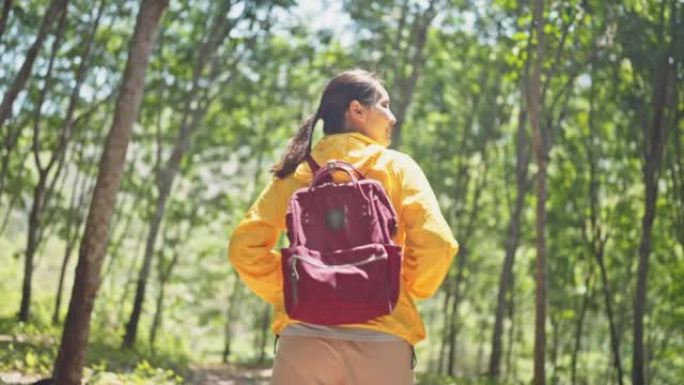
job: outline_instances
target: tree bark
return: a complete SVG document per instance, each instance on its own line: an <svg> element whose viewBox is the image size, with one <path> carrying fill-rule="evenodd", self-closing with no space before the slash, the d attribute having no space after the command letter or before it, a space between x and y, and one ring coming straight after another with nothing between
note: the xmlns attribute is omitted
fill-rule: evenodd
<svg viewBox="0 0 684 385"><path fill-rule="evenodd" d="M162 320L162 311L164 302L165 290L165 281L159 281L160 285L155 302L155 310L149 336L149 344L154 352L158 330L161 326Z"/></svg>
<svg viewBox="0 0 684 385"><path fill-rule="evenodd" d="M7 22L9 15L10 11L12 7L13 0L4 0L2 10L0 14L0 42L1 40L4 32L6 28Z"/></svg>
<svg viewBox="0 0 684 385"><path fill-rule="evenodd" d="M154 348L156 340L157 333L162 324L163 306L166 285L170 279L172 271L178 260L179 254L177 249L173 251L172 259L165 271L160 271L160 278L159 282L160 286L156 301L156 306L149 338L150 346Z"/></svg>
<svg viewBox="0 0 684 385"><path fill-rule="evenodd" d="M5 215L0 226L0 234L4 234L5 231L9 222L10 217L18 200L22 197L21 191L16 191L11 197L6 210ZM29 152L27 151L26 153L20 154L20 164L24 164ZM20 180L27 168L23 167L19 169L17 178Z"/></svg>
<svg viewBox="0 0 684 385"><path fill-rule="evenodd" d="M139 273L132 312L126 325L126 332L122 344L122 348L131 348L135 343L138 326L142 311L148 277L152 262L157 237L174 180L179 171L181 162L190 145L191 138L195 131L200 127L209 106L209 101L206 96L206 89L202 98L200 81L208 63L212 62L218 48L223 41L228 35L232 27L232 21L227 16L231 4L226 0L219 9L198 52L198 58L195 64L192 87L189 93L181 122L180 131L169 159L159 173L157 180L158 195L154 214L150 224L143 260L143 264Z"/></svg>
<svg viewBox="0 0 684 385"><path fill-rule="evenodd" d="M258 363L265 363L266 349L266 343L268 339L268 335L269 325L271 318L271 304L263 304L263 309L260 317L259 328L259 337L258 339L259 343L257 347L256 347L259 352Z"/></svg>
<svg viewBox="0 0 684 385"><path fill-rule="evenodd" d="M53 25L62 13L66 12L68 0L52 0L47 8L36 37L28 52L20 70L6 92L0 105L0 128L4 126L5 122L12 115L12 107L15 100L19 93L24 87L31 73L35 61L46 37Z"/></svg>
<svg viewBox="0 0 684 385"><path fill-rule="evenodd" d="M222 355L222 362L227 363L232 351L232 346L233 338L231 326L234 324L236 316L236 311L239 307L239 302L241 298L241 291L242 285L237 273L234 273L234 280L230 296L228 300L228 306L226 310L226 314L224 328L224 347Z"/></svg>
<svg viewBox="0 0 684 385"><path fill-rule="evenodd" d="M508 317L510 320L510 326L508 330L508 336L506 355L506 369L504 379L507 382L509 379L509 375L513 373L516 368L512 368L512 364L511 362L513 354L513 345L515 333L515 287L514 285L516 277L512 276L511 283L510 296L507 302L507 307Z"/></svg>
<svg viewBox="0 0 684 385"><path fill-rule="evenodd" d="M584 139L584 144L587 154L589 169L589 220L584 222L582 234L585 243L599 266L606 312L609 324L611 348L614 363L616 371L617 383L623 385L623 372L620 354L620 341L615 322L610 286L604 260L606 243L608 242L609 236L599 221L600 204L599 181L597 173L598 155L593 142L601 136L595 132L594 117L595 82L591 83L589 99L588 136ZM594 78L595 56L591 63L592 80Z"/></svg>
<svg viewBox="0 0 684 385"><path fill-rule="evenodd" d="M494 379L499 378L502 345L501 338L506 307L506 297L511 285L516 251L519 243L521 219L525 196L529 188L528 174L529 156L528 148L529 144L526 133L526 115L523 107L519 114L516 148L516 183L517 193L515 203L510 216L505 247L505 256L500 278L496 309L488 376Z"/></svg>
<svg viewBox="0 0 684 385"><path fill-rule="evenodd" d="M59 49L64 32L67 10L61 13L58 27L49 63L44 87L39 97L34 125L33 146L35 162L39 173L39 179L34 191L34 200L31 211L29 223L24 284L20 315L21 321L27 321L29 316L33 263L34 255L42 239L43 227L42 217L62 168L65 152L72 135L74 126L74 114L80 94L80 90L90 65L90 59L94 38L105 3L102 1L90 31L84 42L85 50L75 76L76 82L70 95L69 102L56 147L51 153L49 162L44 168L40 163L40 128L42 116L42 107L47 93L51 86L51 74L55 57ZM49 173L58 161L58 167L54 173ZM50 217L46 223L51 223Z"/></svg>
<svg viewBox="0 0 684 385"><path fill-rule="evenodd" d="M532 66L532 72L528 92L528 111L533 134L533 147L538 168L536 188L537 199L536 214L536 246L537 250L536 267L535 327L533 385L545 385L545 351L546 295L546 244L545 235L546 213L545 207L547 190L546 181L546 158L548 153L546 146L546 134L540 125L541 88L540 86L542 65L544 58L544 0L535 0L533 22L535 26L536 44L535 56Z"/></svg>
<svg viewBox="0 0 684 385"><path fill-rule="evenodd" d="M577 385L577 377L576 373L578 356L581 348L581 342L583 334L584 322L590 300L593 296L593 272L590 265L589 268L589 272L586 277L584 284L586 291L584 295L575 327L575 334L574 347L571 358L571 385Z"/></svg>
<svg viewBox="0 0 684 385"><path fill-rule="evenodd" d="M232 350L233 335L232 332L232 326L236 321L237 314L236 312L239 307L239 303L242 297L242 285L237 272L233 271L234 280L233 285L227 306L224 328L224 347L222 357L223 363L227 363ZM256 163L256 172L253 179L252 186L252 190L250 195L249 202L253 202L256 198L259 191L258 187L259 181L262 171L262 166L266 149L267 141L266 130L260 131L260 138Z"/></svg>
<svg viewBox="0 0 684 385"><path fill-rule="evenodd" d="M456 350L457 322L458 313L461 297L461 288L463 280L466 259L469 253L469 249L463 244L461 244L460 249L457 267L457 273L454 282L452 301L450 312L450 317L448 325L447 341L448 345L448 353L446 365L446 374L453 377L455 369L454 363L455 363Z"/></svg>
<svg viewBox="0 0 684 385"><path fill-rule="evenodd" d="M438 362L437 373L444 373L444 368L446 356L446 349L448 341L447 335L449 328L450 323L449 321L451 318L449 313L451 298L453 290L449 287L451 282L451 280L447 277L448 280L444 283L443 290L446 292L442 309L444 317L443 320L443 325L442 336L438 358Z"/></svg>
<svg viewBox="0 0 684 385"><path fill-rule="evenodd" d="M557 373L558 365L558 355L560 326L560 322L557 318L558 316L552 312L549 317L549 321L551 328L551 339L550 343L551 349L550 348L551 368L550 383L554 384L558 383Z"/></svg>
<svg viewBox="0 0 684 385"><path fill-rule="evenodd" d="M79 385L81 380L89 334L91 314L99 285L99 277L106 248L110 221L120 183L124 161L134 122L137 118L144 88L145 74L156 33L161 17L168 5L168 0L144 0L141 4L117 101L112 124L100 163L100 168L79 252L79 258L68 312L54 370L54 384L59 385Z"/></svg>
<svg viewBox="0 0 684 385"><path fill-rule="evenodd" d="M458 310L464 294L461 289L465 282L464 274L467 258L469 254L469 249L466 245L462 245L458 260L457 274L454 283L454 289L451 313L451 319L449 323L449 350L447 366L447 372L450 376L454 375L454 368L456 348L457 343L456 339L458 331L457 324ZM472 202L470 209L468 212L468 218L462 232L463 239L470 239L474 232L482 195L482 191L486 183L487 173L486 167L481 174L474 188ZM483 164L486 164L487 155L486 150L487 141L483 140L479 150L482 157Z"/></svg>
<svg viewBox="0 0 684 385"><path fill-rule="evenodd" d="M467 247L461 243L457 264L451 267L457 272L450 271L445 279L444 288L447 292L444 304L444 329L441 342L439 364L439 373L449 373L453 357L445 353L448 349L452 349L454 332L451 328L455 328L455 318L450 311L454 308L450 301L456 301L455 295L459 289L462 274L463 258L467 258ZM453 217L451 222L456 223L466 211L465 204L467 193L471 178L468 165L465 160L469 154L465 149L469 149L467 146L467 139L468 135L460 135L460 143L456 146L464 150L459 158L458 166L455 167L456 171L455 179L460 182L456 184L452 194L459 203L453 210ZM480 94L475 94L472 98L472 106L464 127L471 127L475 117L475 112L479 104ZM464 236L463 239L469 239Z"/></svg>
<svg viewBox="0 0 684 385"><path fill-rule="evenodd" d="M634 302L633 325L633 360L632 379L633 385L646 385L643 333L643 319L646 311L647 295L647 284L652 236L652 229L656 214L656 202L658 191L658 181L660 166L666 138L666 132L664 118L673 70L673 65L668 62L670 55L665 53L659 60L658 69L655 73L655 79L652 98L652 120L650 125L643 127L644 139L644 167L643 172L645 191L645 207L642 219L642 232L638 252L637 282Z"/></svg>
<svg viewBox="0 0 684 385"><path fill-rule="evenodd" d="M156 304L155 311L149 337L149 344L154 349L158 331L161 327L162 324L163 306L166 285L170 279L174 268L178 261L180 254L179 245L186 243L186 238L181 243L181 233L180 226L178 226L176 235L173 240L169 239L168 235L164 237L167 242L167 245L173 249L171 259L165 267L163 255L158 261L159 291L156 300ZM190 227L185 233L188 238L192 229L194 214L190 220ZM195 213L196 209L192 212Z"/></svg>
<svg viewBox="0 0 684 385"><path fill-rule="evenodd" d="M76 198L77 194L75 189L72 196L69 219L68 219L65 251L60 271L57 291L52 319L52 323L56 325L60 320L60 316L63 292L64 280L66 275L66 271L75 245L78 238L83 220L83 214L81 209L84 205L86 196L91 192L91 189L86 190L86 183L88 179L85 175L78 174L73 186L80 186L77 200ZM81 183L78 182L81 178Z"/></svg>
<svg viewBox="0 0 684 385"><path fill-rule="evenodd" d="M112 235L113 240L108 248L109 259L102 275L103 284L110 275L119 256L121 248L128 235L127 231L134 216L134 213L138 211L137 205L145 205L140 201L145 201L144 197L136 197L134 196L129 198L125 194L122 198L113 216ZM123 181L131 179L134 173L140 151L133 153L127 168L124 172ZM111 279L111 289L114 290L115 280ZM116 237L116 229L121 229L120 234Z"/></svg>

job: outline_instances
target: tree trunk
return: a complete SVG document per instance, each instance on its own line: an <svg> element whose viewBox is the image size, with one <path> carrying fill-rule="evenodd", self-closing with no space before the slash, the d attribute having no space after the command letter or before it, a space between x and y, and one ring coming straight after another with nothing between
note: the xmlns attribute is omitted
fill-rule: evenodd
<svg viewBox="0 0 684 385"><path fill-rule="evenodd" d="M584 286L586 290L584 294L577 321L575 328L575 334L574 347L571 358L571 385L577 385L577 378L576 373L578 356L581 349L581 342L583 334L584 322L590 299L593 297L593 272L590 265L589 268L589 272L585 279Z"/></svg>
<svg viewBox="0 0 684 385"><path fill-rule="evenodd" d="M158 330L161 326L162 320L162 314L163 304L165 293L165 281L160 281L160 286L155 303L155 312L153 317L153 321L150 329L149 342L150 346L154 352L157 335Z"/></svg>
<svg viewBox="0 0 684 385"><path fill-rule="evenodd" d="M119 252L124 242L127 238L127 230L130 229L130 224L134 216L134 213L138 211L135 204L141 204L145 199L141 197L137 200L136 197L127 198L125 195L121 200L121 204L116 209L113 220L113 229L121 229L120 234L116 237L116 230L111 231L113 240L108 250L109 259L102 275L103 283L108 278L114 267L115 263L119 256ZM138 159L138 155L140 151L134 153L123 176L123 180L127 180L127 178L131 178L135 170L135 165ZM112 279L109 281L114 285L116 280ZM126 203L130 200L130 205Z"/></svg>
<svg viewBox="0 0 684 385"><path fill-rule="evenodd" d="M64 281L68 264L72 255L73 249L80 234L80 230L83 219L83 214L81 208L85 203L85 199L91 190L86 191L86 183L88 179L87 175L78 174L73 186L80 186L78 197L76 200L76 189L73 191L67 228L65 251L61 267L54 309L52 319L52 324L58 324L60 320L61 305L62 301ZM83 154L79 150L78 154ZM78 182L81 178L81 183Z"/></svg>
<svg viewBox="0 0 684 385"><path fill-rule="evenodd" d="M484 355L485 336L485 332L487 328L487 321L486 317L482 317L479 321L479 331L477 336L478 346L476 357L476 364L475 366L478 377L482 372L482 363ZM484 309L476 309L477 313L482 314L484 313Z"/></svg>
<svg viewBox="0 0 684 385"><path fill-rule="evenodd" d="M223 363L227 363L231 352L231 348L233 340L232 330L232 326L236 321L235 319L237 315L236 311L239 307L239 302L242 297L242 285L237 272L233 271L234 280L233 285L227 306L224 328L224 348L222 356ZM256 198L259 191L258 187L267 143L267 133L265 129L260 132L260 137L256 163L256 172L253 179L252 186L252 190L250 195L249 202L253 202Z"/></svg>
<svg viewBox="0 0 684 385"><path fill-rule="evenodd" d="M454 281L452 305L450 311L450 317L448 327L447 342L448 340L448 356L446 364L446 373L450 376L454 376L454 365L456 353L457 320L458 314L458 310L460 303L461 295L460 291L463 279L465 264L469 251L465 244L461 244L460 249L457 267L457 274Z"/></svg>
<svg viewBox="0 0 684 385"><path fill-rule="evenodd" d="M505 257L500 277L494 328L492 338L492 346L489 366L488 377L495 379L499 377L501 356L501 336L503 332L503 323L506 306L506 298L511 284L516 251L519 243L521 219L525 196L529 188L527 173L528 172L529 158L528 144L525 125L526 121L526 115L522 107L519 114L516 149L516 182L517 192L516 199L508 225L508 234L505 245Z"/></svg>
<svg viewBox="0 0 684 385"><path fill-rule="evenodd" d="M39 94L34 116L32 148L38 173L38 180L33 191L33 198L29 215L27 234L27 244L25 254L25 260L21 302L19 313L19 321L28 322L30 315L30 306L32 286L32 277L34 266L34 258L39 242L45 198L49 169L41 166L39 154L40 140L39 136L42 117L42 108L47 93L51 86L52 74L54 64L64 31L66 16L66 10L59 15L59 25L49 59L44 82Z"/></svg>
<svg viewBox="0 0 684 385"><path fill-rule="evenodd" d="M59 15L66 12L68 4L68 0L52 0L47 8L36 37L27 54L20 70L6 92L0 105L0 128L4 126L6 120L10 118L13 104L20 91L23 89L31 73L35 61L46 37L55 21L59 19Z"/></svg>
<svg viewBox="0 0 684 385"><path fill-rule="evenodd" d="M667 54L659 58L658 71L655 71L655 79L652 100L652 120L651 125L643 128L644 136L644 165L645 207L642 219L642 231L638 253L639 251L636 289L634 302L633 329L634 333L633 346L633 362L632 379L633 385L646 385L643 333L643 319L646 311L647 295L647 284L651 246L652 230L656 212L656 202L658 191L658 180L660 167L666 136L664 118L669 90L672 77L673 65L667 62L671 55Z"/></svg>
<svg viewBox="0 0 684 385"><path fill-rule="evenodd" d="M451 280L447 280L443 288L446 294L445 295L444 301L442 309L444 317L443 320L443 325L442 336L438 358L438 362L437 373L444 373L444 366L446 357L446 349L448 341L447 334L449 327L450 314L449 313L451 299L452 293L452 289L448 286Z"/></svg>
<svg viewBox="0 0 684 385"><path fill-rule="evenodd" d="M17 192L11 196L5 215L0 226L0 234L4 234L8 224L11 215L14 210L15 205L22 196L21 192ZM21 163L23 164L28 156L28 152L25 154L21 154ZM26 169L23 167L19 169L19 173L18 178L21 178Z"/></svg>
<svg viewBox="0 0 684 385"><path fill-rule="evenodd" d="M456 278L454 282L454 290L451 314L451 319L449 323L449 350L447 366L447 372L450 376L454 376L454 365L456 349L456 338L458 331L457 324L458 310L460 302L464 295L461 291L461 286L465 280L463 272L464 272L469 251L468 247L463 245L459 254L457 272ZM482 191L486 183L487 173L488 169L486 167L479 175L472 194L472 201L467 213L467 219L463 227L462 235L463 239L470 239L474 232L482 195ZM487 154L487 137L480 141L479 153L481 154L483 164L486 164ZM467 180L473 179L468 176ZM478 104L476 98L475 104Z"/></svg>
<svg viewBox="0 0 684 385"><path fill-rule="evenodd" d="M29 316L31 292L32 266L35 253L42 240L42 236L44 231L42 218L62 169L66 149L72 135L74 121L73 116L80 93L80 89L89 65L89 58L95 33L103 7L101 3L98 15L91 32L85 42L86 50L76 73L76 83L72 90L67 110L55 149L50 154L50 158L47 165L43 166L40 161L41 145L40 132L43 106L47 92L51 88L52 72L54 61L61 44L61 40L64 34L67 13L66 9L61 13L55 39L53 44L44 86L40 93L37 105L34 124L33 149L35 162L39 175L38 183L34 191L34 200L32 205L29 223L24 282L24 287L20 315L21 321L27 321ZM53 223L49 216L46 223ZM57 165L55 172L51 174L51 170Z"/></svg>
<svg viewBox="0 0 684 385"><path fill-rule="evenodd" d="M54 369L54 384L59 385L80 385L89 335L91 313L99 285L99 277L106 248L110 221L120 183L126 152L134 122L137 118L144 88L145 74L157 29L162 15L168 4L168 0L143 0L129 50L128 59L117 101L111 129L106 141L83 238L82 238L70 304Z"/></svg>
<svg viewBox="0 0 684 385"><path fill-rule="evenodd" d="M452 266L456 273L449 272L445 280L444 289L447 293L444 304L444 329L441 343L439 363L439 373L448 373L452 364L453 356L453 345L455 337L455 318L452 314L453 307L458 307L458 304L451 305L452 301L457 301L456 295L460 285L464 263L464 261L467 257L467 248L461 243L457 264ZM456 185L452 194L459 202L465 202L471 178L467 162L463 159L469 155L469 152L464 151L459 159L455 179L459 181ZM479 93L472 96L472 105L464 127L471 127L475 117L475 112L479 104L480 97ZM453 217L451 222L456 223L463 213L467 210L459 205L453 209ZM461 135L460 142L457 147L463 149L467 149L467 135ZM469 239L465 235L462 239ZM449 354L446 353L448 348Z"/></svg>
<svg viewBox="0 0 684 385"><path fill-rule="evenodd" d="M6 28L7 22L9 15L9 13L12 7L12 0L4 0L2 10L0 14L0 42L1 40L4 32Z"/></svg>
<svg viewBox="0 0 684 385"><path fill-rule="evenodd" d="M229 299L226 314L224 328L224 348L222 358L223 363L227 363L231 353L232 341L233 339L231 326L234 324L237 310L239 306L239 302L241 298L241 291L242 285L239 278L235 272L233 285Z"/></svg>
<svg viewBox="0 0 684 385"><path fill-rule="evenodd" d="M554 384L558 383L557 373L558 365L558 354L559 344L560 322L557 317L553 312L549 318L551 329L551 344L550 342L551 350L550 354L551 356L551 368L550 383Z"/></svg>
<svg viewBox="0 0 684 385"><path fill-rule="evenodd" d="M404 0L401 8L393 45L393 52L398 53L402 51L402 39L405 33L407 17L410 11L409 8L409 0ZM389 80L395 83L399 77L399 70L400 60L394 60L392 64L391 74L391 78L385 80Z"/></svg>
<svg viewBox="0 0 684 385"><path fill-rule="evenodd" d="M258 362L263 364L265 362L266 350L266 343L268 339L269 326L271 318L271 304L264 304L263 307L262 313L260 317L259 338L259 346L256 347L259 352Z"/></svg>
<svg viewBox="0 0 684 385"><path fill-rule="evenodd" d="M582 233L585 243L599 266L606 312L609 324L611 348L614 363L616 371L617 383L623 385L623 372L620 354L620 341L616 326L608 277L604 259L605 251L605 246L608 241L608 236L599 220L600 205L599 180L597 173L598 156L594 142L600 135L595 132L594 117L595 82L592 82L590 89L588 126L589 132L584 141L587 154L589 169L589 222L585 220ZM591 68L592 78L595 78L594 73L595 61L592 57Z"/></svg>
<svg viewBox="0 0 684 385"><path fill-rule="evenodd" d="M510 320L510 326L508 330L508 344L506 352L506 369L504 378L507 383L509 380L509 376L515 369L514 367L512 371L512 365L511 361L513 356L513 345L515 333L515 284L514 286L515 277L511 275L510 296L507 302L508 319ZM513 373L514 377L516 375Z"/></svg>
<svg viewBox="0 0 684 385"><path fill-rule="evenodd" d="M21 132L21 128L29 123L20 120L15 126L20 127L13 131L11 125L7 125L7 133L3 141L4 153L0 162L0 194L5 191L5 185L9 172L9 163L12 151L13 151L19 139ZM84 112L73 121L73 126L77 126L81 122L87 119L104 103L108 102L113 93L112 93L106 98L94 103ZM24 160L23 159L18 163L23 164ZM20 174L24 169L25 168L20 168Z"/></svg>
<svg viewBox="0 0 684 385"><path fill-rule="evenodd" d="M162 324L163 306L166 285L170 279L173 270L178 260L180 253L179 249L178 249L180 242L176 242L173 246L172 254L172 258L168 265L164 268L163 258L159 258L158 265L159 263L159 290L156 301L156 306L152 326L150 330L149 341L150 346L154 349L157 333ZM177 239L181 238L179 234Z"/></svg>
<svg viewBox="0 0 684 385"><path fill-rule="evenodd" d="M546 159L548 152L546 146L546 134L540 125L541 90L540 86L542 65L544 58L544 20L543 16L544 0L535 0L533 22L536 27L536 53L532 66L532 72L528 92L528 110L533 133L533 146L538 169L537 178L536 239L537 256L536 261L536 287L535 310L535 325L533 385L545 385L545 334L546 312L546 245L545 234L546 212L545 208L546 198Z"/></svg>
<svg viewBox="0 0 684 385"><path fill-rule="evenodd" d="M454 376L456 351L457 346L458 322L457 322L460 304L465 292L462 288L465 284L465 278L464 273L469 254L469 248L464 244L462 244L456 269L457 272L453 284L453 294L450 312L450 317L448 325L448 357L446 367L448 376ZM469 211L469 216L462 234L464 239L470 239L475 227L475 221L478 211L481 194L486 178L486 172L482 174L473 194L473 198L472 205ZM485 142L483 142L482 159L487 159L484 150Z"/></svg>
<svg viewBox="0 0 684 385"><path fill-rule="evenodd" d="M134 278L137 264L136 262L137 258L134 257L127 268L125 275L125 282L121 296L118 302L118 314L125 314L125 306L128 295L129 288L134 285ZM144 232L139 232L136 237L135 241L135 245L133 249L136 256L144 252L143 247L146 238ZM112 278L112 289L114 286L115 282Z"/></svg>
<svg viewBox="0 0 684 385"><path fill-rule="evenodd" d="M224 2L219 10L198 52L198 58L195 64L194 77L181 122L180 131L171 154L167 162L159 173L157 180L158 195L154 214L150 224L142 266L138 278L134 303L132 311L126 326L126 332L122 344L122 348L131 348L135 343L138 326L142 311L148 277L154 254L154 250L158 233L174 180L179 171L180 164L188 149L193 134L200 127L209 106L209 101L205 96L201 97L200 81L207 64L211 62L219 46L230 32L232 25L230 20L226 16L230 8L230 2Z"/></svg>
<svg viewBox="0 0 684 385"><path fill-rule="evenodd" d="M599 265L603 291L603 295L606 309L606 314L609 322L609 326L611 343L611 348L613 355L613 361L616 370L617 384L622 385L623 383L623 372L620 354L620 340L615 323L615 318L612 306L612 302L607 273L604 261L603 251L594 255Z"/></svg>
<svg viewBox="0 0 684 385"><path fill-rule="evenodd" d="M92 26L91 30L84 43L86 48L76 74L76 83L72 90L70 97L66 115L63 124L62 132L56 156L62 158L66 150L66 145L71 136L75 122L73 117L80 93L80 89L90 64L90 54L92 50L95 33L99 25L100 18L103 12L105 2L101 1L96 18ZM60 272L56 299L52 319L53 324L58 324L63 292L64 279L73 248L79 234L83 216L80 209L83 205L86 195L86 185L87 177L83 177L83 182L78 199L78 207L76 204L76 190L73 191L70 212L73 214L68 218L65 252ZM81 176L77 176L73 186L78 186L80 177ZM73 217L75 212L77 219L74 225ZM76 152L80 155L82 150ZM54 175L55 180L59 175Z"/></svg>
<svg viewBox="0 0 684 385"><path fill-rule="evenodd" d="M415 22L416 34L415 39L411 45L414 49L413 55L411 61L411 75L406 79L395 79L400 85L402 91L398 96L396 104L396 123L393 129L391 146L398 149L401 144L401 129L409 108L417 82L424 64L424 52L427 39L427 33L432 22L437 13L434 0L432 0L424 13L416 16Z"/></svg>
<svg viewBox="0 0 684 385"><path fill-rule="evenodd" d="M19 320L23 322L28 322L30 317L30 305L32 286L32 278L34 266L34 256L38 245L37 243L38 233L41 221L42 211L41 205L45 191L45 180L44 173L40 173L38 185L34 187L33 202L28 223L29 227L27 237L27 243L25 257L24 271L21 302L19 314Z"/></svg>

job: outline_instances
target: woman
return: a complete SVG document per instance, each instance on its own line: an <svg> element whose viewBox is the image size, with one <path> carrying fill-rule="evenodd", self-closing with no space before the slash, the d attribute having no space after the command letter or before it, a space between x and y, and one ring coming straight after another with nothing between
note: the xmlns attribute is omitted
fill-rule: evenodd
<svg viewBox="0 0 684 385"><path fill-rule="evenodd" d="M272 384L285 384L411 384L413 380L413 346L425 337L425 328L413 301L431 297L443 280L459 247L441 213L435 196L423 172L409 156L387 148L396 120L390 109L390 100L387 92L374 74L361 70L344 71L331 79L325 88L316 114L305 122L290 142L280 163L273 168L274 177L234 231L230 240L229 258L241 278L249 288L276 308L272 331L281 338L274 364ZM286 226L285 219L289 199L296 190L309 185L312 180L312 170L306 159L308 154L318 165L334 159L350 163L365 176L381 183L398 215L399 223L393 241L404 248L399 299L391 313L360 324L337 326L325 326L306 324L290 319L284 309L283 282L280 253L272 249ZM312 133L318 120L323 120L324 137L312 148Z"/></svg>

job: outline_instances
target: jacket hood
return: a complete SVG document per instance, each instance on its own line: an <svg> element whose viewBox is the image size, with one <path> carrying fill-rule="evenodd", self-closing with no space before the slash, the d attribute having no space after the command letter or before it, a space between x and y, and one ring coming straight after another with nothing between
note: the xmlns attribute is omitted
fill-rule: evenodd
<svg viewBox="0 0 684 385"><path fill-rule="evenodd" d="M353 132L351 133L344 133L327 135L317 142L311 152L311 156L319 166L324 167L329 160L341 160L350 163L362 173L371 167L386 148L385 146L374 140L360 133ZM302 183L309 184L312 180L312 173L307 161L302 161L294 171L294 178Z"/></svg>

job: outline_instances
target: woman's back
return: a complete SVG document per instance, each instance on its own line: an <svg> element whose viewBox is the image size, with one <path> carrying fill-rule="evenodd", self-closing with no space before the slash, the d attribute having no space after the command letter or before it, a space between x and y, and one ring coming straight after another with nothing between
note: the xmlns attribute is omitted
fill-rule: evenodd
<svg viewBox="0 0 684 385"><path fill-rule="evenodd" d="M274 177L230 236L229 258L240 277L251 290L274 307L273 333L286 337L276 356L273 384L299 383L303 384L326 383L346 383L407 384L411 382L410 352L414 345L425 338L425 329L414 301L431 297L444 279L459 247L440 211L437 200L422 170L409 156L387 148L396 119L389 108L389 96L375 76L364 71L355 70L342 73L333 78L326 87L315 115L305 121L290 142L281 162L274 168ZM309 156L321 166L333 159L350 163L367 178L377 181L382 185L397 215L397 227L392 239L393 246L401 248L398 300L389 313L362 322L330 328L308 327L289 317L285 309L283 255L273 247L285 229L289 200L297 190L309 186L313 178L312 166L305 160ZM323 120L325 136L314 146L310 143L317 120ZM346 174L333 174L334 181L344 181ZM405 359L406 367L398 366Z"/></svg>
<svg viewBox="0 0 684 385"><path fill-rule="evenodd" d="M322 164L333 159L349 162L362 172L366 178L377 180L382 184L398 215L398 227L394 242L404 249L404 261L402 267L403 280L397 307L391 314L363 323L349 326L379 331L397 335L413 345L425 337L425 329L412 300L430 297L441 284L458 246L441 214L433 193L422 171L410 157L402 153L388 149L358 132L324 136L312 150L311 155L317 163ZM253 252L263 239L265 227L271 226L279 232L286 230L285 217L289 200L295 191L310 184L313 175L307 162L303 162L286 178L275 178L255 203L233 234L230 247L230 256L244 255ZM274 286L272 281L258 278L268 271L251 271L253 290L265 299L278 298L273 329L277 333L296 321L289 318L283 308L281 284ZM244 269L255 269L254 262L242 259L232 259L239 272L244 260L249 264ZM274 265L264 265L264 270L273 269ZM345 179L345 174L340 173L339 180Z"/></svg>

